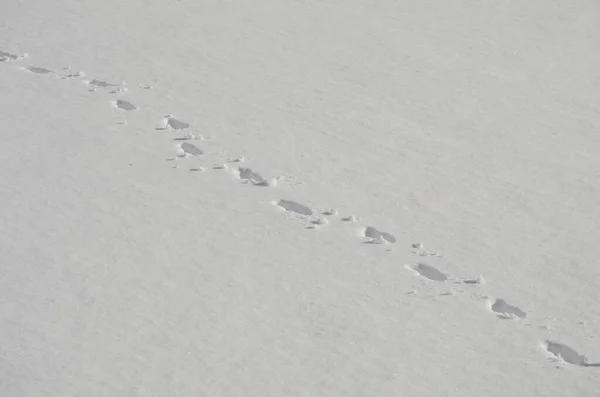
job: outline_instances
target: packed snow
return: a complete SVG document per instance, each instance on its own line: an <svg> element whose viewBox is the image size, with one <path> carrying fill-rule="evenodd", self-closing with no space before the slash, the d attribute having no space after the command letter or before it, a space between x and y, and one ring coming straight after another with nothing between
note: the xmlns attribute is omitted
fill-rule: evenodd
<svg viewBox="0 0 600 397"><path fill-rule="evenodd" d="M463 1L312 1L6 0L0 10L0 321L0 396L358 396L594 396L600 391L600 3L584 0L477 2Z"/></svg>

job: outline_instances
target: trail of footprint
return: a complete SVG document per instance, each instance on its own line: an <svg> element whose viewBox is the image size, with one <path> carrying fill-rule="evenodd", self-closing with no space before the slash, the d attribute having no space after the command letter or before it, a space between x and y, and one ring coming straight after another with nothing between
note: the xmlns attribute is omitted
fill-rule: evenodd
<svg viewBox="0 0 600 397"><path fill-rule="evenodd" d="M570 364L579 366L588 367L600 367L600 363L589 363L587 357L578 353L578 352L571 348L563 344L546 340L547 341L542 342L543 347L550 353L556 357Z"/></svg>
<svg viewBox="0 0 600 397"><path fill-rule="evenodd" d="M118 100L110 102L116 107L122 110L127 111L131 111L136 110L139 108L137 106L128 101L124 100Z"/></svg>
<svg viewBox="0 0 600 397"><path fill-rule="evenodd" d="M311 216L315 212L310 208L294 201L286 200L280 200L275 204L285 210L296 213L302 215Z"/></svg>
<svg viewBox="0 0 600 397"><path fill-rule="evenodd" d="M499 318L506 319L525 318L527 316L526 312L525 312L518 307L513 305L508 304L505 300L501 299L496 299L492 304L490 300L491 305L490 306L490 310L498 314Z"/></svg>
<svg viewBox="0 0 600 397"><path fill-rule="evenodd" d="M14 54L2 51L0 51L0 62L7 62L16 61L27 57L27 54L21 55L21 56Z"/></svg>
<svg viewBox="0 0 600 397"><path fill-rule="evenodd" d="M544 348L554 356L570 364L586 367L600 367L600 363L589 363L586 357L565 345L550 341L544 341ZM502 318L525 318L528 314L516 306L508 304L504 299L496 299L492 304L490 300L490 310L498 314ZM449 276L433 266L425 263L417 263L416 265L407 267L421 276L431 281L444 282L448 280ZM240 167L233 170L239 179L249 182L257 186L269 186L269 182L260 174L247 167ZM362 230L363 236L372 242L385 243L396 243L396 237L390 233L383 232L372 226L368 226ZM311 208L291 200L280 200L273 203L286 211L305 216L312 216L315 212ZM156 129L164 130L169 128L178 131L190 128L190 124L176 118L172 113L164 117L164 127ZM113 87L120 87L110 93L121 93L127 90L120 85L94 79L86 83L94 87L106 88ZM179 146L184 153L194 156L201 156L205 152L191 143L183 142ZM110 101L118 108L127 111L136 110L137 106L125 100ZM20 58L15 55L0 51L0 61L12 61ZM26 69L33 73L40 74L53 73L49 69L33 66ZM415 243L411 246L422 256L429 255L438 255L435 253L421 254L424 252L422 243ZM483 284L482 277L475 279L466 279L461 282L467 284ZM311 225L321 225L329 222L326 218L311 221ZM355 222L359 219L354 216L349 216L341 220L349 222ZM189 171L205 171L204 166L193 168ZM216 169L223 169L227 168L226 164L212 167ZM337 211L324 212L325 215L337 215ZM197 137L187 136L176 140L194 139ZM67 77L80 77L84 74L68 75Z"/></svg>
<svg viewBox="0 0 600 397"><path fill-rule="evenodd" d="M448 275L442 272L435 267L424 263L418 263L413 266L408 266L408 268L416 272L421 276L433 281L442 282L448 280Z"/></svg>
<svg viewBox="0 0 600 397"><path fill-rule="evenodd" d="M384 242L392 243L396 243L396 238L391 234L386 232L382 232L377 229L370 226L365 228L363 233L365 238L372 239L368 242L373 243L386 243Z"/></svg>

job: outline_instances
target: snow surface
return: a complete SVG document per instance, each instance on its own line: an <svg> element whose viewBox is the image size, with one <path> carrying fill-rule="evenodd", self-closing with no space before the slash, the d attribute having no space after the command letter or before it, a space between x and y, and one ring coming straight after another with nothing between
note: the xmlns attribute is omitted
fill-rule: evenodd
<svg viewBox="0 0 600 397"><path fill-rule="evenodd" d="M596 1L368 1L107 0L4 0L0 10L0 350L0 396L591 396L600 394L600 75L600 4Z"/></svg>

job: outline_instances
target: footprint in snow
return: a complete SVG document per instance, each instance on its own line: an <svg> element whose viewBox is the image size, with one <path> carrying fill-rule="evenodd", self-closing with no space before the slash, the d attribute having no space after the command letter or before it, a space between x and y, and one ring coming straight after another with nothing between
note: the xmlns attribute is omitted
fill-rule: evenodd
<svg viewBox="0 0 600 397"><path fill-rule="evenodd" d="M315 229L329 224L329 220L325 217L320 217L311 221L309 226L306 227L309 229Z"/></svg>
<svg viewBox="0 0 600 397"><path fill-rule="evenodd" d="M486 284L485 279L481 276L476 277L478 278L463 278L461 282L464 284L473 285L481 285Z"/></svg>
<svg viewBox="0 0 600 397"><path fill-rule="evenodd" d="M427 256L432 256L441 257L442 255L437 252L433 252L427 251L426 252L424 244L419 242L417 242L412 244L411 243L412 253L422 257Z"/></svg>
<svg viewBox="0 0 600 397"><path fill-rule="evenodd" d="M497 298L494 302L488 301L489 309L494 312L497 313L499 318L505 319L509 319L524 318L528 315L518 307L507 303L505 300Z"/></svg>
<svg viewBox="0 0 600 397"><path fill-rule="evenodd" d="M393 235L387 232L382 232L377 229L373 227L369 226L364 229L362 233L365 238L369 239L367 243L379 244L386 243L395 243L396 239Z"/></svg>
<svg viewBox="0 0 600 397"><path fill-rule="evenodd" d="M62 76L61 78L65 80L68 80L76 78L85 77L85 72L81 71L77 71L73 72L70 68L64 68L66 69L62 69L67 71L67 74Z"/></svg>
<svg viewBox="0 0 600 397"><path fill-rule="evenodd" d="M246 183L250 183L255 186L267 187L270 186L275 186L276 179L269 181L262 176L258 173L251 170L253 169L242 167L232 169L235 175Z"/></svg>
<svg viewBox="0 0 600 397"><path fill-rule="evenodd" d="M28 71L32 73L39 74L47 74L52 73L52 70L47 69L42 67L32 66L31 67L23 68L23 69Z"/></svg>
<svg viewBox="0 0 600 397"><path fill-rule="evenodd" d="M571 348L563 344L547 340L542 342L542 347L547 351L557 358L567 363L578 366L587 367L600 367L600 363L589 363L587 357L578 353L578 352Z"/></svg>
<svg viewBox="0 0 600 397"><path fill-rule="evenodd" d="M190 127L190 124L177 119L175 117L173 114L169 114L164 117L163 120L162 124L164 124L164 126L162 127L158 127L157 130L163 130L172 129L177 131L180 130L186 129Z"/></svg>
<svg viewBox="0 0 600 397"><path fill-rule="evenodd" d="M105 81L94 79L90 81L84 81L84 83L91 86L95 89L96 88L103 88L118 87L124 85L122 82L122 84L118 84L110 83Z"/></svg>
<svg viewBox="0 0 600 397"><path fill-rule="evenodd" d="M136 110L139 108L137 106L128 101L124 100L116 100L110 102L117 108L126 111L131 111Z"/></svg>
<svg viewBox="0 0 600 397"><path fill-rule="evenodd" d="M184 142L179 145L180 149L185 153L183 154L188 154L192 156L199 156L205 153L204 152L204 151L195 145L188 142Z"/></svg>
<svg viewBox="0 0 600 397"><path fill-rule="evenodd" d="M184 135L179 137L173 138L173 141L180 141L199 140L208 140L212 138L209 138L202 136L204 135L199 134L195 134L190 132L186 132Z"/></svg>
<svg viewBox="0 0 600 397"><path fill-rule="evenodd" d="M286 211L292 212L301 215L309 216L313 215L314 211L310 208L304 205L294 201L288 200L279 200L274 204L282 208Z"/></svg>
<svg viewBox="0 0 600 397"><path fill-rule="evenodd" d="M418 263L413 266L407 266L409 269L414 271L423 277L433 281L442 282L448 280L449 276L433 266L425 263Z"/></svg>
<svg viewBox="0 0 600 397"><path fill-rule="evenodd" d="M27 54L22 55L18 55L2 51L0 51L0 62L8 62L17 61L19 60L27 57Z"/></svg>
<svg viewBox="0 0 600 397"><path fill-rule="evenodd" d="M110 91L109 93L112 94L118 94L127 93L128 91L129 90L125 87L119 87L115 89Z"/></svg>

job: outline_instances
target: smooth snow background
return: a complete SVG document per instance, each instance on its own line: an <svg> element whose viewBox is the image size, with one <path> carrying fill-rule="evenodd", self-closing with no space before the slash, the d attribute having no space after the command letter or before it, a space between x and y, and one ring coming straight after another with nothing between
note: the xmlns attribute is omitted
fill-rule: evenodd
<svg viewBox="0 0 600 397"><path fill-rule="evenodd" d="M213 1L8 1L0 14L0 51L30 55L20 61L0 63L0 160L1 344L0 387L3 396L72 395L108 396L269 395L377 396L398 394L427 396L592 395L600 390L600 369L553 362L539 341L562 342L595 363L600 361L599 257L600 121L600 5L594 2L402 2ZM199 158L177 159L172 139L183 134L155 129L170 111L211 140L191 141L207 153ZM286 176L275 188L243 185L227 170L213 170L211 166L239 156L264 177ZM306 230L309 221L279 210L271 201L289 199L319 209L339 208L329 224ZM528 313L524 320L502 320L489 310L488 299L500 298ZM420 277L404 267L422 260L452 276L443 285ZM357 227L373 226L397 237L394 245L364 244ZM128 93L89 92L82 79L127 83ZM444 257L417 257L409 246L417 241ZM123 113L109 104L118 98L129 101L141 109ZM485 277L486 285L455 284L461 277ZM63 79L65 67L85 71L85 78ZM56 72L40 76L19 67L45 67ZM362 219L354 225L339 220L352 213ZM207 172L188 172L201 163Z"/></svg>

